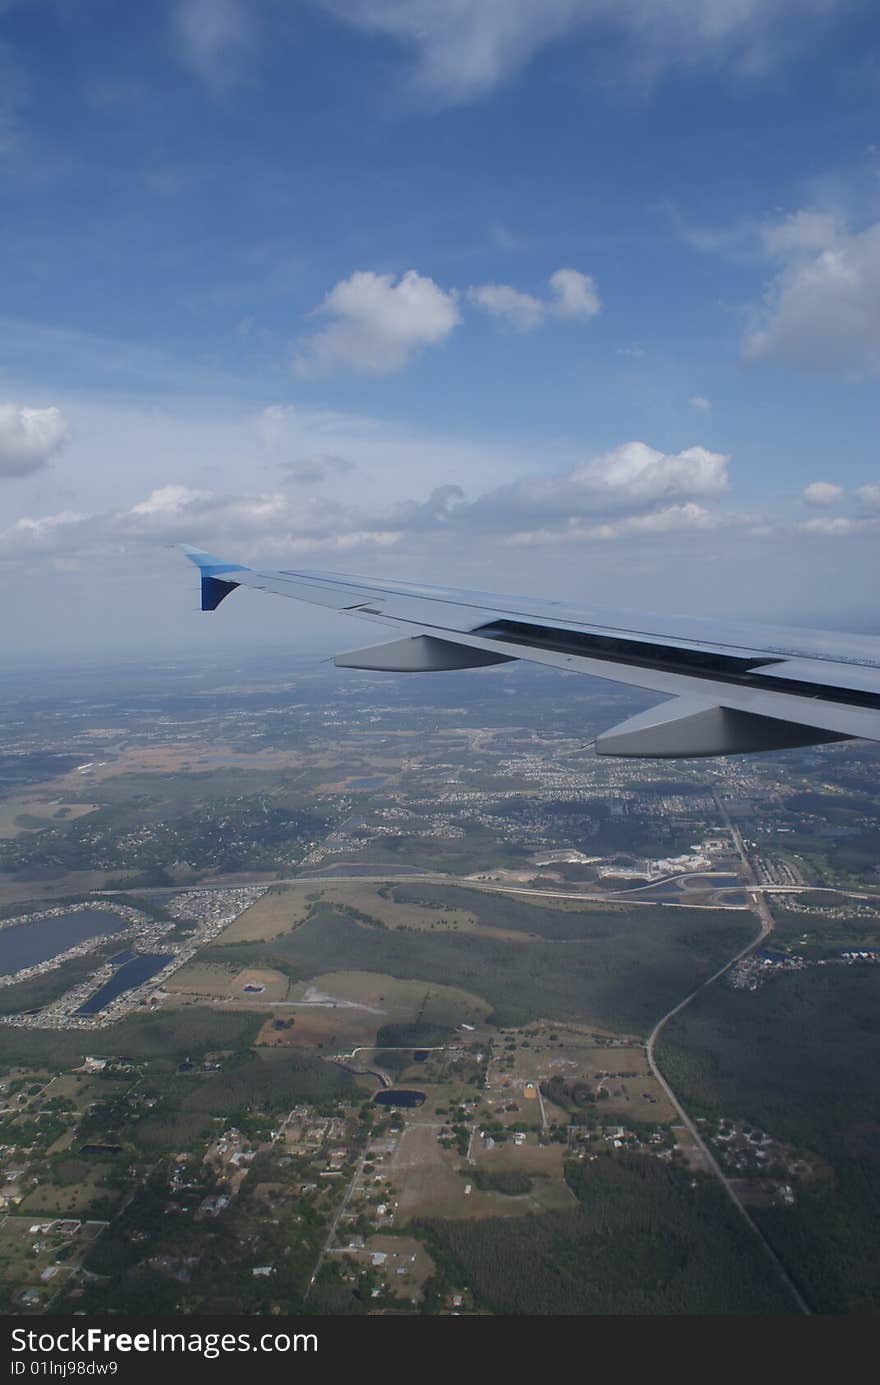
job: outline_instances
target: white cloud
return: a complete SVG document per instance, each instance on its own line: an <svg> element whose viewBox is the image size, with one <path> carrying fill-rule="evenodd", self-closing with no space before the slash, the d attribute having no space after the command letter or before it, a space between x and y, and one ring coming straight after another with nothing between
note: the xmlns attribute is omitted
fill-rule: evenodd
<svg viewBox="0 0 880 1385"><path fill-rule="evenodd" d="M592 277L570 268L561 268L551 275L550 282L551 291L555 300L550 307L550 311L555 315L562 318L578 318L588 320L600 312L601 302Z"/></svg>
<svg viewBox="0 0 880 1385"><path fill-rule="evenodd" d="M696 395L690 398L688 402L696 410L703 413L710 413L712 408L711 400L702 396Z"/></svg>
<svg viewBox="0 0 880 1385"><path fill-rule="evenodd" d="M764 245L769 254L783 257L792 254L821 252L845 230L840 220L835 214L814 209L801 209L789 215L780 222L763 227L761 233Z"/></svg>
<svg viewBox="0 0 880 1385"><path fill-rule="evenodd" d="M265 559L307 552L386 548L408 542L421 552L428 541L442 546L447 536L456 547L567 542L597 542L715 527L719 517L699 501L717 500L728 489L727 457L696 447L669 455L635 441L553 475L522 477L468 498L459 484L435 485L424 498L379 500L369 493L357 500L334 493L322 496L278 490L249 494L231 494L171 481L128 506L89 515L70 512L19 519L1 538L7 554L33 551L82 556L106 554L132 544L193 541L211 549Z"/></svg>
<svg viewBox="0 0 880 1385"><path fill-rule="evenodd" d="M515 75L545 46L566 36L583 36L585 41L598 36L607 73L609 33L622 40L624 64L643 77L683 64L733 62L752 71L765 69L809 33L808 20L849 7L840 0L317 0L325 8L357 27L386 35L409 48L416 58L412 82L421 95L437 103L454 104L474 100Z"/></svg>
<svg viewBox="0 0 880 1385"><path fill-rule="evenodd" d="M423 347L440 343L448 337L461 320L455 294L443 291L432 279L409 270L396 281L393 275L361 270L337 284L326 296L318 311L334 319L330 325L304 340L302 353L295 360L296 368L303 374L343 367L371 373L386 374L401 370Z"/></svg>
<svg viewBox="0 0 880 1385"><path fill-rule="evenodd" d="M207 498L207 493L191 489L185 486L177 484L164 486L155 490L144 500L133 506L129 512L131 516L142 516L150 521L155 517L166 519L185 513L192 508L195 503Z"/></svg>
<svg viewBox="0 0 880 1385"><path fill-rule="evenodd" d="M256 41L256 28L252 14L240 0L178 0L172 15L182 61L212 88L223 89L239 76L241 61L252 49Z"/></svg>
<svg viewBox="0 0 880 1385"><path fill-rule="evenodd" d="M858 499L864 507L872 511L876 511L880 512L880 484L873 483L864 485L857 489L856 494Z"/></svg>
<svg viewBox="0 0 880 1385"><path fill-rule="evenodd" d="M744 355L751 360L777 360L807 369L880 374L880 221L858 232L849 231L835 216L819 212L800 211L764 231L764 243L767 251L779 264L744 342Z"/></svg>
<svg viewBox="0 0 880 1385"><path fill-rule="evenodd" d="M610 542L631 536L678 533L690 530L706 530L716 528L721 521L719 516L692 501L642 515L634 515L596 525L573 521L561 529L546 529L518 531L506 537L503 541L506 546L533 546L559 543Z"/></svg>
<svg viewBox="0 0 880 1385"><path fill-rule="evenodd" d="M817 481L806 486L803 492L803 500L811 506L824 507L832 505L840 499L844 493L843 488L837 484L823 481Z"/></svg>
<svg viewBox="0 0 880 1385"><path fill-rule="evenodd" d="M541 325L545 317L546 305L540 300L508 285L492 283L468 289L467 299L493 316L503 318L518 331L529 331Z"/></svg>
<svg viewBox="0 0 880 1385"><path fill-rule="evenodd" d="M713 452L700 446L693 446L675 454L665 454L637 441L625 444L584 465L575 474L579 481L597 492L634 499L650 500L683 495L718 496L729 490L728 466L730 459L727 455Z"/></svg>
<svg viewBox="0 0 880 1385"><path fill-rule="evenodd" d="M841 535L848 534L863 527L859 521L843 516L822 516L803 522L797 527L806 533L816 533L826 535Z"/></svg>
<svg viewBox="0 0 880 1385"><path fill-rule="evenodd" d="M530 331L540 326L550 316L565 319L589 320L601 311L601 303L593 278L572 268L561 268L553 273L549 279L550 298L542 300L506 284L491 283L469 289L467 295L469 301L496 317L503 318L518 331Z"/></svg>
<svg viewBox="0 0 880 1385"><path fill-rule="evenodd" d="M0 403L0 477L21 476L37 470L62 448L69 438L68 423L57 407L35 408L13 403Z"/></svg>
<svg viewBox="0 0 880 1385"><path fill-rule="evenodd" d="M35 518L31 517L21 517L12 527L11 534L13 538L19 537L25 540L27 546L56 545L59 540L60 531L87 522L89 517L78 512L64 511L52 515ZM10 536L9 532L6 537L8 543Z"/></svg>

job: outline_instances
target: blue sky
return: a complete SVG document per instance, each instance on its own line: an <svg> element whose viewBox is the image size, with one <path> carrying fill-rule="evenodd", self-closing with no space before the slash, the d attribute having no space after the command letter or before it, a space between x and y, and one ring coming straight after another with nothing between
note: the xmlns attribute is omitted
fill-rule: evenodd
<svg viewBox="0 0 880 1385"><path fill-rule="evenodd" d="M192 578L166 544L185 539L249 560L544 593L631 607L875 628L880 492L877 383L880 372L880 17L868 0L282 0L172 0L136 7L99 0L0 0L0 521L2 562L22 599L4 604L2 636L19 658L113 651L312 639L316 622L254 598L200 623L192 611Z"/></svg>

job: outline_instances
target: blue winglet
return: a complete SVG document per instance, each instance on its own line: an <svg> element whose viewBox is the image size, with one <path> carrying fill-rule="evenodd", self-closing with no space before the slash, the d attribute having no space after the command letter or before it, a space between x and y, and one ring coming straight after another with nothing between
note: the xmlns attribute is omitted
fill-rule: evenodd
<svg viewBox="0 0 880 1385"><path fill-rule="evenodd" d="M240 584L232 580L227 580L218 576L219 572L225 573L246 570L244 565L233 563L199 549L186 545L180 545L187 557L199 568L201 577L201 611L213 611Z"/></svg>

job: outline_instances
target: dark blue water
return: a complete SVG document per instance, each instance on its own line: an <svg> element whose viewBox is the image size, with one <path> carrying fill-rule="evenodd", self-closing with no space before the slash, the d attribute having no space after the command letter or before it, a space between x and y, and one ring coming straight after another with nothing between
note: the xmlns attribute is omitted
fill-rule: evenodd
<svg viewBox="0 0 880 1385"><path fill-rule="evenodd" d="M162 969L170 961L171 954L136 954L134 958L122 965L106 983L74 1013L85 1015L98 1013L117 997L125 992L142 984Z"/></svg>
<svg viewBox="0 0 880 1385"><path fill-rule="evenodd" d="M0 930L0 974L9 974L51 959L77 944L94 937L111 935L129 927L127 921L113 913L98 909L88 909L19 924Z"/></svg>
<svg viewBox="0 0 880 1385"><path fill-rule="evenodd" d="M417 1107L422 1105L426 1099L425 1093L416 1090L398 1089L387 1089L377 1093L374 1100L378 1104L399 1107Z"/></svg>

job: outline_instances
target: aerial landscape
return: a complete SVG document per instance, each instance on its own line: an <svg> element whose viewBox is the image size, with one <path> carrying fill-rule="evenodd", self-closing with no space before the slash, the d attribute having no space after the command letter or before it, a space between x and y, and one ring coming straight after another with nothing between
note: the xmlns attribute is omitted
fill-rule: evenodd
<svg viewBox="0 0 880 1385"><path fill-rule="evenodd" d="M201 675L168 661L146 677L127 668L68 672L52 693L4 677L0 899L2 1082L0 1278L4 1311L247 1312L780 1313L876 1309L880 1287L871 1255L879 1088L864 1036L876 1033L880 978L877 747L856 743L755 758L682 762L600 760L584 742L600 724L648 699L589 680L524 668L407 681L270 658L248 668L215 663Z"/></svg>
<svg viewBox="0 0 880 1385"><path fill-rule="evenodd" d="M355 1367L454 1352L456 1369L526 1343L536 1356L571 1334L578 1364L600 1365L592 1331L607 1334L609 1371L658 1332L675 1370L696 1330L767 1362L761 1333L803 1343L880 1314L880 144L880 9L869 0L559 0L0 0L0 1303L13 1375L113 1374L168 1364L156 1323L204 1360L204 1338L239 1328L261 1371L320 1345Z"/></svg>

